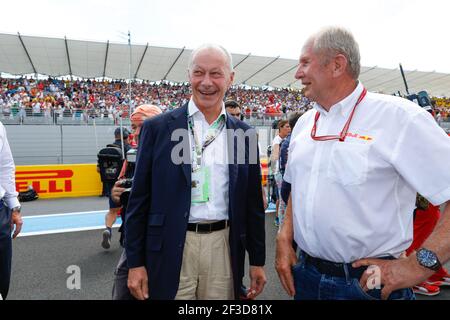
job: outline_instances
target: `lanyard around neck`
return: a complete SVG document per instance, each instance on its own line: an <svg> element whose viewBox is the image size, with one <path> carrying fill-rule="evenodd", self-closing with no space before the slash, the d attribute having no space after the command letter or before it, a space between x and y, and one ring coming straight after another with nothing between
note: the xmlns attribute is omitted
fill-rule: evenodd
<svg viewBox="0 0 450 320"><path fill-rule="evenodd" d="M368 89L364 88L352 110L350 115L343 128L341 131L340 135L332 135L316 136L317 124L318 120L320 116L320 112L316 113L313 127L311 131L311 138L316 141L321 141L338 140L342 142L346 140L345 139L347 135L350 124L357 106L359 105L366 95L367 94L367 90Z"/></svg>
<svg viewBox="0 0 450 320"><path fill-rule="evenodd" d="M188 116L188 123L193 139L194 144L193 146L193 150L196 156L195 159L195 163L193 163L193 169L201 165L201 161L202 155L204 151L219 135L225 126L225 115L221 114L212 124L208 129L208 131L205 140L201 146L199 140L195 132L194 122L192 116Z"/></svg>

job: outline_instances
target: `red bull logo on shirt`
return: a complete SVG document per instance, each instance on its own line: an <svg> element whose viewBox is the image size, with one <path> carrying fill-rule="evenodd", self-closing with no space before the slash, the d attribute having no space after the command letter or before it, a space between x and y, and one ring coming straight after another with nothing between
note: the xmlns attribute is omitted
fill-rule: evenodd
<svg viewBox="0 0 450 320"><path fill-rule="evenodd" d="M368 141L372 141L373 139L372 137L365 135L363 136L361 135L348 132L346 135L346 137L354 138L356 139L360 139Z"/></svg>

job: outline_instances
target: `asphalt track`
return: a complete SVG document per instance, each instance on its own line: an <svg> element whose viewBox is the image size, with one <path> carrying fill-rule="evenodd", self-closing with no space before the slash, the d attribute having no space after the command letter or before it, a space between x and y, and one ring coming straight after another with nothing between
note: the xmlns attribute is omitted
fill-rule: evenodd
<svg viewBox="0 0 450 320"><path fill-rule="evenodd" d="M24 235L13 241L13 268L9 300L110 300L115 267L119 259L122 249L118 243L119 235L116 228L113 232L113 240L110 250L104 250L101 246L101 229L85 231L76 231L38 235L26 235L28 229L24 228ZM23 203L23 214L26 224L36 218L28 218L31 216L107 210L107 198L91 197L89 198L45 200ZM273 213L267 213L266 218L266 238L267 254L266 267L267 283L264 291L258 299L267 300L289 300L278 279L274 266L276 228L273 223ZM66 272L70 266L76 266L80 268L81 274L81 289L67 289L67 280L72 275ZM441 289L441 294L435 297L416 296L419 299L441 299L450 300L450 287ZM45 224L51 226L46 220L41 220ZM92 214L104 216L98 212ZM249 283L248 276L244 282Z"/></svg>

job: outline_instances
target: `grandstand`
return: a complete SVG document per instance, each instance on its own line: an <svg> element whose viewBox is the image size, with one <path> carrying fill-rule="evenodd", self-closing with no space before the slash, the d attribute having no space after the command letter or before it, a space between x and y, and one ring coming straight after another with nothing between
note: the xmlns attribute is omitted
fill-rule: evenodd
<svg viewBox="0 0 450 320"><path fill-rule="evenodd" d="M90 124L118 124L120 119L127 119L131 109L140 104L149 103L159 105L163 111L174 109L189 100L190 92L186 70L191 50L184 48L165 48L146 45L132 45L64 39L5 34L0 34L0 69L2 73L0 79L0 120L6 124ZM299 62L291 59L255 56L250 54L232 54L236 72L235 85L226 95L244 105L247 121L260 125L268 124L289 111L308 108L308 102L301 94L301 83L293 77ZM440 114L440 122L446 124L450 108L450 74L414 71L404 72L411 92L426 91L432 96L436 109ZM403 96L403 80L399 70L374 67L362 67L360 79L369 90Z"/></svg>
<svg viewBox="0 0 450 320"><path fill-rule="evenodd" d="M188 101L190 94L189 85L185 83L177 84L166 82L135 82L131 85L132 97L130 102L128 94L128 84L123 81L74 81L53 79L43 80L38 80L26 78L14 79L0 79L0 117L5 124L84 124L91 123L95 120L97 124L118 124L120 115L124 119L128 119L129 107L133 108L138 105L146 103L155 104L165 111L181 106ZM239 101L245 108L245 113L248 119L271 119L289 111L304 108L308 103L301 95L299 90L286 89L264 90L260 88L242 88L235 86L229 90L227 97Z"/></svg>
<svg viewBox="0 0 450 320"><path fill-rule="evenodd" d="M18 34L0 34L0 71L14 75L37 74L42 74L54 77L69 76L76 76L86 79L103 78L107 77L111 79L138 79L150 81L157 81L166 80L176 83L183 83L187 81L187 64L192 50L184 48L166 48L147 45L132 45L103 42L83 41L77 40L26 36ZM293 88L301 89L301 83L293 78L298 64L297 60L274 57L265 57L248 54L231 53L236 71L235 83L253 87ZM360 79L370 91L380 92L388 94L397 94L404 91L403 80L399 69L388 69L375 66L362 67ZM450 97L450 74L435 72L423 72L415 70L404 72L411 92L417 92L425 90L432 96L439 97Z"/></svg>

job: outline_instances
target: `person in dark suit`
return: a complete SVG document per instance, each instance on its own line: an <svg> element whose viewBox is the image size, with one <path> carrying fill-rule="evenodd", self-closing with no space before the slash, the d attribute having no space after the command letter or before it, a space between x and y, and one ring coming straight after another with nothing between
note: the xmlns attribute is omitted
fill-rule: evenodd
<svg viewBox="0 0 450 320"><path fill-rule="evenodd" d="M244 123L226 114L223 99L234 78L231 56L224 48L216 45L204 45L192 52L188 70L192 93L189 103L175 110L145 121L141 132L133 186L130 196L125 224L126 242L125 248L129 266L128 286L133 296L138 299L238 299L244 274L245 249L248 253L250 266L249 273L251 282L247 298L253 298L261 293L266 282L264 269L265 259L265 221L261 188L261 181L258 150L255 130Z"/></svg>

